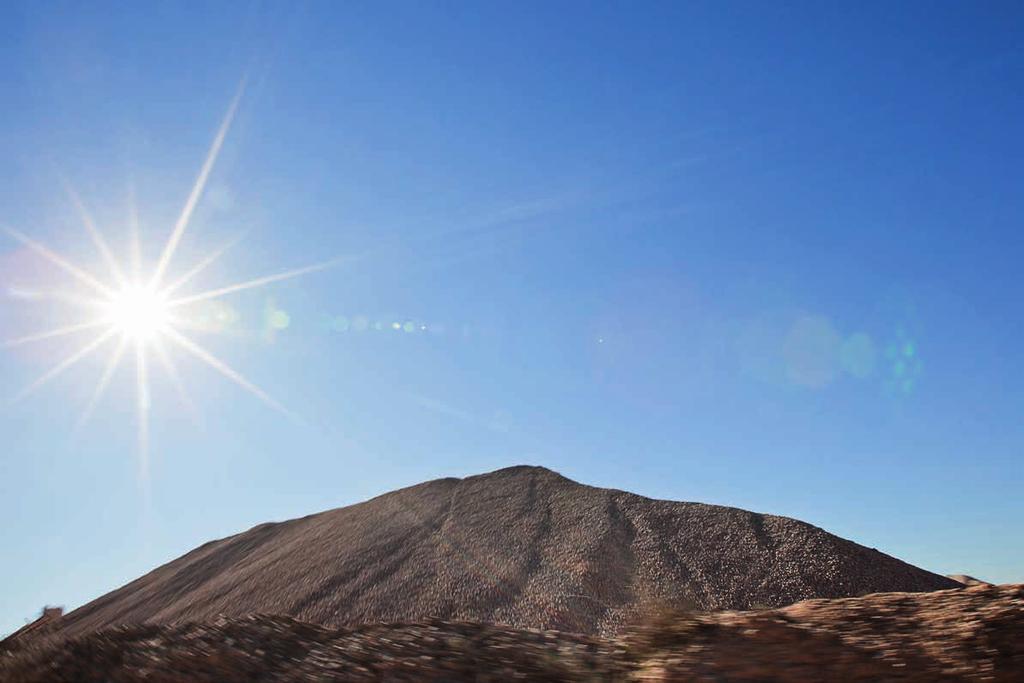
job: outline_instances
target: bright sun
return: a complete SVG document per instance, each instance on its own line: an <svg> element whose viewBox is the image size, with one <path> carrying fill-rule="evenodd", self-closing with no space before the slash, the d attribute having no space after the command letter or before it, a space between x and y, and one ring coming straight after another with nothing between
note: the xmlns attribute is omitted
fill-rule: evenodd
<svg viewBox="0 0 1024 683"><path fill-rule="evenodd" d="M142 472L146 470L150 397L148 366L154 357L171 379L183 402L191 404L167 347L171 346L201 361L272 407L287 413L285 409L265 392L185 334L182 330L197 329L196 321L190 320L189 305L322 269L337 264L337 259L182 296L178 292L222 255L227 247L216 250L169 283L168 269L197 205L231 123L242 92L241 87L218 130L201 169L152 272L142 273L136 222L131 219L132 266L136 277L129 277L78 196L68 189L84 226L107 266L109 278L100 278L17 230L2 226L6 233L74 278L84 291L58 297L80 305L88 318L54 329L0 342L0 349L91 331L97 335L56 364L21 391L13 400L24 398L105 345L110 347L104 368L79 419L79 428L87 421L106 389L130 346L135 350L138 436Z"/></svg>
<svg viewBox="0 0 1024 683"><path fill-rule="evenodd" d="M111 325L126 337L139 341L149 341L166 331L170 322L170 313L166 298L159 293L145 287L129 286L119 291L105 304L107 318Z"/></svg>

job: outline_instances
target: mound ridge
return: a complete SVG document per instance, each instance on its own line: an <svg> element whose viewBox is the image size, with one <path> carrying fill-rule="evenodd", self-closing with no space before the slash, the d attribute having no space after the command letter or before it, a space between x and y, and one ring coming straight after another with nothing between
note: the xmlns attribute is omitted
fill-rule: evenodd
<svg viewBox="0 0 1024 683"><path fill-rule="evenodd" d="M612 635L646 609L684 606L707 610L781 606L809 598L833 598L894 591L915 592L962 587L959 583L792 519L708 504L654 500L622 491L585 486L541 467L518 466L462 479L439 479L385 494L365 502L284 522L263 524L231 537L209 542L63 617L61 631L72 636L120 624L202 622L221 615L278 614L332 627L429 619L499 623L514 627Z"/></svg>

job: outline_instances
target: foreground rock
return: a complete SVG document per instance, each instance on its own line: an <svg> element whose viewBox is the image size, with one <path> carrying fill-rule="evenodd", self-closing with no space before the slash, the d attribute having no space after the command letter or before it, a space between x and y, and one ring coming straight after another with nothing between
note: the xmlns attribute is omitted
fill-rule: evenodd
<svg viewBox="0 0 1024 683"><path fill-rule="evenodd" d="M705 610L777 607L804 599L852 596L885 591L930 591L963 585L793 519L712 505L654 500L621 491L584 486L540 467L515 467L464 479L441 479L386 494L367 502L277 524L265 524L226 539L210 542L63 617L61 626L68 635L79 635L119 624L207 622L219 615L278 614L336 627L375 622L416 621L433 617L454 621L497 622L521 628L553 629L610 636L654 605L685 606Z"/></svg>
<svg viewBox="0 0 1024 683"><path fill-rule="evenodd" d="M28 683L71 682L155 683L262 681L720 681L1024 681L1024 586L982 586L924 594L883 594L848 599L807 601L776 611L706 614L661 613L614 639L513 629L489 625L435 621L415 624L376 625L344 630L325 629L284 617L223 618L209 624L122 627L75 638L34 642L0 655L0 680Z"/></svg>

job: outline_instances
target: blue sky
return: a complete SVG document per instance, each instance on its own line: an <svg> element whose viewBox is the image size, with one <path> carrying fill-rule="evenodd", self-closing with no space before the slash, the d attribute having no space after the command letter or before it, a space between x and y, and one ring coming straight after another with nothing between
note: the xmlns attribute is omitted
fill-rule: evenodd
<svg viewBox="0 0 1024 683"><path fill-rule="evenodd" d="M117 372L89 424L73 432L104 365L99 352L0 414L0 515L4 522L0 633L15 628L47 602L75 607L214 537L350 503L418 481L528 463L551 467L576 480L662 498L711 502L797 517L939 573L965 572L998 582L1023 582L1024 364L1021 278L1024 139L1024 14L1015 3L477 3L168 3L146 6L27 3L0 9L2 222L101 272L100 262L61 184L74 185L119 255L126 257L130 195L138 206L145 259L155 262L241 79L247 84L223 150L175 258L177 273L240 232L246 238L193 283L201 289L343 256L338 267L222 298L222 329L194 337L296 414L286 418L194 359L174 357L197 417L190 414L165 376L153 368L150 463L143 476L135 441L135 380L130 365ZM23 295L62 276L12 239L0 240L0 327L4 340L75 320L64 310ZM7 399L89 338L86 334L0 351L0 385Z"/></svg>

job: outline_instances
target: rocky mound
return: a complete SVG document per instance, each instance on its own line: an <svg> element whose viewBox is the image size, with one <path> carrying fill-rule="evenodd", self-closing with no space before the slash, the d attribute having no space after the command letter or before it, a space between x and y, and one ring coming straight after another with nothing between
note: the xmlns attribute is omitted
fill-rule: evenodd
<svg viewBox="0 0 1024 683"><path fill-rule="evenodd" d="M442 479L400 490L355 505L281 523L265 524L229 538L210 542L63 617L62 628L72 636L120 624L206 622L219 615L278 614L328 626L429 619L501 623L511 626L611 635L649 606L679 605L705 610L782 606L806 598L853 596L882 591L929 591L962 585L796 520L712 505L654 500L620 491L584 486L539 467L515 467L464 479Z"/></svg>
<svg viewBox="0 0 1024 683"><path fill-rule="evenodd" d="M969 586L975 586L982 585L989 586L993 584L974 577L969 575L961 574L951 574L946 577L964 585Z"/></svg>
<svg viewBox="0 0 1024 683"><path fill-rule="evenodd" d="M983 586L923 594L882 594L850 599L810 601L773 611L708 614L664 613L614 639L514 629L489 625L435 621L416 624L375 625L336 631L281 617L222 618L208 625L142 626L123 627L71 639L53 639L0 655L0 680L28 683L138 683L298 681L722 681L984 681L1007 682L1024 680L1024 586Z"/></svg>

